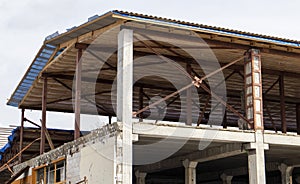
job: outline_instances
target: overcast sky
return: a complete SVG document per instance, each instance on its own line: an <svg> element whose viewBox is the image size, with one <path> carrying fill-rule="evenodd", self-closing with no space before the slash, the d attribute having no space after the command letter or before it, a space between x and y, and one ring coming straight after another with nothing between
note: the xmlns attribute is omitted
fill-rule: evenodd
<svg viewBox="0 0 300 184"><path fill-rule="evenodd" d="M96 14L100 15L115 9L128 11L199 23L245 31L281 37L300 40L300 28L299 23L300 17L299 13L300 1L296 0L279 1L273 0L254 0L250 1L236 0L155 0L148 1L136 0L103 1L105 0L96 0L0 0L0 54L1 58L0 77L0 126L16 125L20 125L20 110L14 107L10 107L6 105L7 100L17 86L42 44L45 37L57 31L62 32L66 29L86 22L87 18ZM48 127L63 128L67 128L72 127L73 121L73 115L56 115L50 114L48 117ZM41 112L28 112L25 115L34 121L38 122L41 117Z"/></svg>

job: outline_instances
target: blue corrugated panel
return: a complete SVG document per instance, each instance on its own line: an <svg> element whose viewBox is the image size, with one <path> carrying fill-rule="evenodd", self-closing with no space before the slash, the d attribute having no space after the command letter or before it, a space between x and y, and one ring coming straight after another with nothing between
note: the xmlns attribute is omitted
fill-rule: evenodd
<svg viewBox="0 0 300 184"><path fill-rule="evenodd" d="M5 153L6 149L7 151L10 147L11 149L12 143L16 135L16 132L18 128L16 128L11 131L11 135L9 137L8 135L8 140L7 144L4 145L4 147L0 148L0 161L2 160L3 156L1 156Z"/></svg>
<svg viewBox="0 0 300 184"><path fill-rule="evenodd" d="M33 62L30 69L28 71L13 95L8 104L9 105L17 107L30 88L36 78L45 66L51 56L55 50L56 48L55 46L48 44L46 44L42 50ZM61 49L55 54L55 58L56 57L65 49Z"/></svg>

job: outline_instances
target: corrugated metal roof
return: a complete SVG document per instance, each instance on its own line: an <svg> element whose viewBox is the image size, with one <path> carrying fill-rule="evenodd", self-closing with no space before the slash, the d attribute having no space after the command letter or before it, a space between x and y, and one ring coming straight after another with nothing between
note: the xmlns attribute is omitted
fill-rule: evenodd
<svg viewBox="0 0 300 184"><path fill-rule="evenodd" d="M113 10L104 14L100 16L96 15L89 18L87 22L82 24L79 26L75 26L70 29L67 29L67 32L60 34L57 32L51 35L46 37L44 44L31 65L25 74L23 78L9 100L7 104L13 106L17 107L27 93L36 78L42 70L55 50L57 45L64 42L68 41L90 31L96 30L111 24L122 18L130 20L138 20L146 22L150 22L154 24L162 24L168 26L178 26L184 29L192 28L201 31L211 32L212 33L238 37L243 39L258 40L265 42L293 47L300 47L300 41L287 39L252 33L217 27L205 25L170 19L148 15L122 11L117 10ZM60 54L62 50L56 53L56 56ZM119 17L114 19L114 15Z"/></svg>
<svg viewBox="0 0 300 184"><path fill-rule="evenodd" d="M44 45L43 45L36 57L27 71L9 100L7 104L8 105L18 107L19 104L27 93L34 81L46 64L54 52L55 52L56 48L55 46L48 44ZM56 52L55 57L59 55L63 50L59 50L61 51Z"/></svg>
<svg viewBox="0 0 300 184"><path fill-rule="evenodd" d="M123 11L115 10L114 9L113 14L131 18L149 20L154 22L154 23L158 21L162 23L173 24L177 24L175 25L183 27L189 28L187 27L195 28L200 30L211 31L215 33L220 33L230 35L234 35L243 38L254 39L258 39L262 41L274 42L274 44L282 44L299 47L300 45L300 41L282 38L253 33L241 31L230 29L212 26L207 25L188 22L171 19L154 16L135 13Z"/></svg>
<svg viewBox="0 0 300 184"><path fill-rule="evenodd" d="M208 31L212 33L219 34L224 34L230 36L234 36L245 39L252 39L259 40L263 42L270 42L276 44L285 45L295 47L300 47L300 41L277 37L241 31L219 27L183 21L154 16L130 12L114 10L104 14L100 16L95 15L95 16L90 17L88 21L78 26L75 26L63 33L59 34L55 33L52 37L47 40L47 43L58 44L57 38L59 37L66 36L63 41L69 40L77 36L86 32L98 29L102 27L101 22L106 21L106 25L115 21L112 19L113 15L121 16L125 19L133 19L145 21L150 21L155 24L156 23L162 23L168 26L175 25L180 27L184 29L188 28L192 28L196 29L200 31Z"/></svg>

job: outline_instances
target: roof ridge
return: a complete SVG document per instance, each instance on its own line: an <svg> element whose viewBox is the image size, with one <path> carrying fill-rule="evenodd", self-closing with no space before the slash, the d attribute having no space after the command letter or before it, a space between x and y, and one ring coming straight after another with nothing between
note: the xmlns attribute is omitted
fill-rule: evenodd
<svg viewBox="0 0 300 184"><path fill-rule="evenodd" d="M183 25L196 26L200 28L211 29L217 31L225 31L229 33L239 34L257 37L262 38L270 39L279 41L283 41L295 43L300 45L300 41L291 39L278 37L274 36L266 35L258 33L252 33L250 32L233 29L226 28L222 27L208 25L197 23L187 21L183 21L169 18L167 18L156 16L144 14L131 12L127 11L117 10L113 10L112 13L117 14L124 14L130 16L135 16L154 20L158 20L168 22L183 24Z"/></svg>

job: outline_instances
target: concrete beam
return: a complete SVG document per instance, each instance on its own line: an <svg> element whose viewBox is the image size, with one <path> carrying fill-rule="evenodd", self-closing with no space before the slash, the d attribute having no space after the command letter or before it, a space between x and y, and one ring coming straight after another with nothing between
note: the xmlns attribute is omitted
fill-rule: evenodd
<svg viewBox="0 0 300 184"><path fill-rule="evenodd" d="M284 160L283 159L283 163L287 165L287 166L300 167L300 158L298 157L294 158L292 158Z"/></svg>
<svg viewBox="0 0 300 184"><path fill-rule="evenodd" d="M255 143L249 143L244 145L244 149L249 150L256 149L257 148L257 144ZM265 150L269 150L269 144L263 144L264 151Z"/></svg>
<svg viewBox="0 0 300 184"><path fill-rule="evenodd" d="M185 169L185 184L196 184L196 169L198 162L190 161L187 159L185 159L182 163Z"/></svg>
<svg viewBox="0 0 300 184"><path fill-rule="evenodd" d="M292 135L288 135L272 134L264 134L264 143L272 145L272 144L277 145L285 145L296 146L300 146L300 136Z"/></svg>
<svg viewBox="0 0 300 184"><path fill-rule="evenodd" d="M207 181L209 181L218 180L220 176L220 172L224 172L222 173L226 175L226 176L230 176L234 177L237 176L248 175L248 168L246 167L239 167L237 168L227 169L223 171L207 172L202 172L197 174L197 181L203 181L202 177L203 178ZM276 162L269 162L271 163L266 163L266 170L269 172L273 171L277 171L280 164Z"/></svg>
<svg viewBox="0 0 300 184"><path fill-rule="evenodd" d="M243 144L239 143L234 143L236 144L230 143L232 144L225 144L221 146L209 148L206 149L201 151L197 151L189 154L168 159L152 164L147 165L137 168L141 171L146 171L144 172L150 173L169 169L181 167L182 165L182 161L187 159L190 161L201 163L201 162L205 162L218 159L229 157L242 154L246 152L241 149Z"/></svg>
<svg viewBox="0 0 300 184"><path fill-rule="evenodd" d="M212 140L218 142L226 142L224 143L233 142L238 142L242 143L247 142L255 142L255 136L254 132L250 131L241 131L237 130L237 131L222 129L215 129L211 128L207 129L196 127L181 125L160 124L140 123L134 123L133 128L133 133L138 134L142 137L164 138L181 139L185 139L201 141L210 141Z"/></svg>
<svg viewBox="0 0 300 184"><path fill-rule="evenodd" d="M133 30L124 29L119 32L118 39L118 59L117 82L117 120L122 123L122 135L121 139L122 139L121 143L122 151L122 161L121 165L122 165L121 173L117 173L122 176L122 181L119 181L123 184L132 184L132 163L133 157L132 152L132 143L133 139L132 130L132 108L133 86Z"/></svg>

